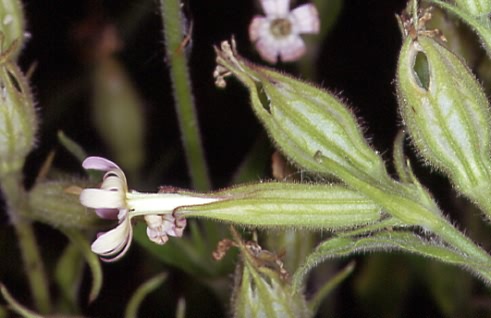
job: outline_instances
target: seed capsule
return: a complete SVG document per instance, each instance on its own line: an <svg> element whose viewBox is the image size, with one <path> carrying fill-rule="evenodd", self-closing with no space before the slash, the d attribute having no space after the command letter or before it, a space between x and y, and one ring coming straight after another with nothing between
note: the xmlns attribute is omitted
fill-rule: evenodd
<svg viewBox="0 0 491 318"><path fill-rule="evenodd" d="M420 35L415 41L408 37L405 41L400 54L397 75L397 87L401 114L415 147L428 164L447 174L458 189L476 201L475 196L489 185L491 164L489 159L490 151L490 120L489 105L482 88L462 60L432 38ZM418 60L427 70L427 74L414 68Z"/></svg>
<svg viewBox="0 0 491 318"><path fill-rule="evenodd" d="M383 183L387 176L383 162L379 155L369 146L352 112L338 98L319 88L267 68L252 64L238 55L228 43L224 42L220 50L217 50L217 70L215 74L218 84L223 86L223 77L230 72L242 82L249 90L253 109L281 150L298 165L305 169L324 174L337 175L337 165L361 179L368 179Z"/></svg>
<svg viewBox="0 0 491 318"><path fill-rule="evenodd" d="M26 37L24 13L21 2L17 0L0 0L0 49L3 50L7 48L12 48L11 58L16 59L22 48Z"/></svg>
<svg viewBox="0 0 491 318"><path fill-rule="evenodd" d="M25 158L33 147L35 142L35 135L37 128L37 120L32 97L29 86L24 76L18 67L13 63L7 60L9 57L5 54L0 56L0 177L8 173L17 172L22 168Z"/></svg>

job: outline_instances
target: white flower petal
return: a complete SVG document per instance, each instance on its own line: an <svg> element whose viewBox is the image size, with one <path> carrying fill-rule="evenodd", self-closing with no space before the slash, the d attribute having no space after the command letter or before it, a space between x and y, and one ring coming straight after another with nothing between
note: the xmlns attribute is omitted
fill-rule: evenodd
<svg viewBox="0 0 491 318"><path fill-rule="evenodd" d="M301 6L300 6L291 11L289 18L296 33L318 33L320 28L320 22L318 12L316 8L313 4L306 4Z"/></svg>
<svg viewBox="0 0 491 318"><path fill-rule="evenodd" d="M121 192L116 192L98 189L86 189L81 192L80 196L80 200L81 204L87 207L97 209L118 209L126 207L125 198Z"/></svg>
<svg viewBox="0 0 491 318"><path fill-rule="evenodd" d="M101 190L102 189L110 191L118 191L121 193L125 193L126 187L126 186L123 179L122 179L118 176L114 175L110 175L110 176L105 177L103 182L101 186Z"/></svg>
<svg viewBox="0 0 491 318"><path fill-rule="evenodd" d="M120 224L115 228L101 235L95 240L91 246L93 252L102 256L111 256L119 253L124 249L126 249L131 239L131 224L128 220Z"/></svg>
<svg viewBox="0 0 491 318"><path fill-rule="evenodd" d="M265 60L273 64L277 63L277 57L279 53L280 48L277 41L273 39L269 39L264 37L261 37L256 43L256 48L261 57Z"/></svg>
<svg viewBox="0 0 491 318"><path fill-rule="evenodd" d="M290 0L260 0L263 9L267 17L270 18L286 17L288 14L289 10L289 6Z"/></svg>
<svg viewBox="0 0 491 318"><path fill-rule="evenodd" d="M279 45L280 57L283 62L289 62L297 60L305 53L306 49L305 45L303 41L300 36L296 35L297 36L291 36L285 39L280 41Z"/></svg>
<svg viewBox="0 0 491 318"><path fill-rule="evenodd" d="M263 36L265 32L269 32L270 24L270 20L264 17L260 16L255 16L251 22L249 26L249 37L251 41L252 42L256 42L259 38Z"/></svg>
<svg viewBox="0 0 491 318"><path fill-rule="evenodd" d="M121 170L118 165L117 165L113 162L107 159L100 157L94 156L90 156L92 157L88 157L83 161L82 165L84 169L91 169L104 171L117 170Z"/></svg>

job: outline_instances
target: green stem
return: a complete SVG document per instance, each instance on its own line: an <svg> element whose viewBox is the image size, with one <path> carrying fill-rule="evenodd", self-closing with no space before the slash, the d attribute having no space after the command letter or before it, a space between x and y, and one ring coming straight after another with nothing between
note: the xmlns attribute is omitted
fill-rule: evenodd
<svg viewBox="0 0 491 318"><path fill-rule="evenodd" d="M210 189L210 183L205 156L201 140L196 111L194 104L189 73L187 63L184 38L191 34L185 34L183 28L185 24L181 10L181 1L177 0L160 0L161 6L161 11L163 22L166 53L170 70L170 74L174 95L178 120L190 175L194 189L201 191L205 191Z"/></svg>
<svg viewBox="0 0 491 318"><path fill-rule="evenodd" d="M27 203L26 194L21 182L20 174L10 174L5 176L1 180L1 189L4 195L10 220L16 232L21 252L26 274L28 278L31 291L37 310L42 313L48 313L51 309L51 303L49 293L48 283L44 267L38 248L33 228L31 222L23 217L27 212Z"/></svg>

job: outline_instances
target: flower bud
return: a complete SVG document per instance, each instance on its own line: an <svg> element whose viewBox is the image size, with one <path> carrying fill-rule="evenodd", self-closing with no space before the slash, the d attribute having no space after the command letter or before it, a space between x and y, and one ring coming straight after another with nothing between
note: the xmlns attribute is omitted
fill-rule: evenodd
<svg viewBox="0 0 491 318"><path fill-rule="evenodd" d="M15 59L19 54L23 46L25 38L25 22L23 10L21 2L18 0L0 0L0 37L1 49L9 48L13 51L9 55Z"/></svg>
<svg viewBox="0 0 491 318"><path fill-rule="evenodd" d="M327 158L359 178L381 181L386 179L387 174L382 159L368 144L352 112L336 97L314 86L272 70L251 63L240 57L228 43L223 42L220 50L216 49L218 66L214 74L217 80L217 85L221 86L225 84L223 76L231 73L241 81L249 90L253 108L256 114L262 122L279 148L298 165L310 171L333 175L337 175L337 168L326 164L327 160L321 158Z"/></svg>
<svg viewBox="0 0 491 318"><path fill-rule="evenodd" d="M6 59L10 58L6 55L0 55L0 177L6 174L19 171L23 166L25 158L34 145L37 126L37 120L32 97L29 86L23 74L17 66Z"/></svg>
<svg viewBox="0 0 491 318"><path fill-rule="evenodd" d="M82 189L74 186L74 182L61 181L38 182L33 189L29 192L28 198L31 212L27 217L50 225L56 228L70 228L85 229L94 228L102 224L101 220L97 215L80 204L79 195Z"/></svg>
<svg viewBox="0 0 491 318"><path fill-rule="evenodd" d="M288 280L288 276L280 260L274 253L264 250L256 242L239 242L238 246L241 251L243 261L236 275L241 275L236 279L233 297L233 315L235 318L262 317L268 318L279 317L311 317L302 294L298 292L294 292Z"/></svg>
<svg viewBox="0 0 491 318"><path fill-rule="evenodd" d="M455 3L461 8L465 10L475 16L483 16L488 15L491 11L491 0L455 0Z"/></svg>
<svg viewBox="0 0 491 318"><path fill-rule="evenodd" d="M490 152L490 120L489 105L482 88L462 60L432 38L420 35L416 40L406 39L401 50L397 73L397 85L400 108L402 117L413 142L419 153L430 165L447 174L458 189L472 198L475 194L489 188L491 165L489 158ZM415 71L415 63L419 60L428 70L426 74Z"/></svg>

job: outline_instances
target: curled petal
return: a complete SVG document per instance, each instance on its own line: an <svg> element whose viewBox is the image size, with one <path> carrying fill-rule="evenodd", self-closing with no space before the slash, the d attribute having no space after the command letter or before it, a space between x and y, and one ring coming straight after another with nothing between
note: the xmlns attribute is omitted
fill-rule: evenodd
<svg viewBox="0 0 491 318"><path fill-rule="evenodd" d="M106 219L118 219L119 211L120 213L119 209L100 208L96 209L95 210L96 214L101 218Z"/></svg>
<svg viewBox="0 0 491 318"><path fill-rule="evenodd" d="M81 204L87 207L97 209L118 209L126 207L125 198L121 192L116 192L98 189L86 189L81 192L80 196L80 200Z"/></svg>
<svg viewBox="0 0 491 318"><path fill-rule="evenodd" d="M146 230L148 238L153 242L159 245L161 245L165 244L168 240L169 239L165 232L153 228L147 227L147 230Z"/></svg>
<svg viewBox="0 0 491 318"><path fill-rule="evenodd" d="M129 220L125 220L115 228L109 231L102 234L95 240L91 246L92 251L102 257L104 261L114 261L122 257L130 247L131 243L132 232L132 228L131 224ZM106 258L106 257L117 255L112 258Z"/></svg>
<svg viewBox="0 0 491 318"><path fill-rule="evenodd" d="M167 234L174 237L182 237L183 233L184 230L187 224L187 222L185 218L177 216L176 218L172 217L172 220L168 220L168 222L172 222L172 227L171 227L167 230ZM168 218L172 216L167 216L167 218Z"/></svg>
<svg viewBox="0 0 491 318"><path fill-rule="evenodd" d="M121 178L122 177L113 174L109 175L107 175L113 172L108 172L104 178L104 180L101 186L101 190L102 189L110 191L119 191L122 195L127 192L126 180Z"/></svg>
<svg viewBox="0 0 491 318"><path fill-rule="evenodd" d="M297 33L318 33L320 28L320 22L318 12L316 8L313 4L307 4L300 6L291 11L290 16L290 20Z"/></svg>
<svg viewBox="0 0 491 318"><path fill-rule="evenodd" d="M107 159L100 157L94 156L90 156L92 157L88 157L83 161L82 165L84 169L91 169L104 171L117 170L121 171L121 170L118 165L117 165L113 162Z"/></svg>
<svg viewBox="0 0 491 318"><path fill-rule="evenodd" d="M289 11L289 6L290 0L260 0L261 4L266 16L274 18L287 16Z"/></svg>

